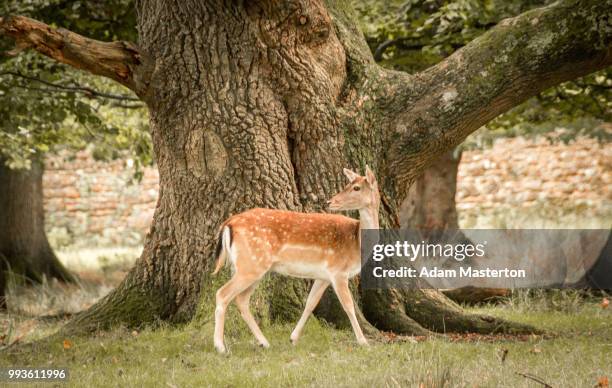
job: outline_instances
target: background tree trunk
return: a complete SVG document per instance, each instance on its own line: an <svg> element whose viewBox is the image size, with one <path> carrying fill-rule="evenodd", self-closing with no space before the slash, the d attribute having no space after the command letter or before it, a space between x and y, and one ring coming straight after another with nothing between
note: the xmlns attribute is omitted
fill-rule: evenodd
<svg viewBox="0 0 612 388"><path fill-rule="evenodd" d="M53 278L66 282L74 281L74 277L70 274L58 260L48 242L44 228L44 215L42 186L43 164L37 160L33 160L30 170L12 170L5 165L4 160L0 159L0 259L4 262L0 266L3 270L0 276L3 293L5 291L8 272L26 282L33 283L40 283L44 277Z"/></svg>
<svg viewBox="0 0 612 388"><path fill-rule="evenodd" d="M402 228L417 229L459 229L456 205L457 177L459 164L461 159L461 150L457 149L446 152L434 161L411 186L400 208L399 217Z"/></svg>

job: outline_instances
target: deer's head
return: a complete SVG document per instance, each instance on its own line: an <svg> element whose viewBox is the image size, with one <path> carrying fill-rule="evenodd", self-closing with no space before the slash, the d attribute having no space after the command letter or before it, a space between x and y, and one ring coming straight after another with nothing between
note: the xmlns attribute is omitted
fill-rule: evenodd
<svg viewBox="0 0 612 388"><path fill-rule="evenodd" d="M329 209L333 211L372 209L377 211L380 203L380 198L377 181L373 173L370 168L366 166L365 176L361 176L351 170L344 168L344 174L350 182L343 191L333 196L329 202Z"/></svg>

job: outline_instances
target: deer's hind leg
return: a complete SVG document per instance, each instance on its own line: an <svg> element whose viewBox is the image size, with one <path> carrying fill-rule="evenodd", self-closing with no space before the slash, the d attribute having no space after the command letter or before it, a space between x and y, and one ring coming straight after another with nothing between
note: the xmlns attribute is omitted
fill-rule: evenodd
<svg viewBox="0 0 612 388"><path fill-rule="evenodd" d="M240 312L242 317L252 332L261 346L267 349L270 345L268 341L260 329L257 323L250 310L249 305L250 298L252 294L257 286L257 281L244 291L236 296L236 304Z"/></svg>
<svg viewBox="0 0 612 388"><path fill-rule="evenodd" d="M259 277L248 276L244 276L237 272L228 282L217 291L216 296L215 322L214 339L214 345L218 352L223 353L226 351L223 338L225 315L229 303L236 297L243 292L247 290L259 280Z"/></svg>

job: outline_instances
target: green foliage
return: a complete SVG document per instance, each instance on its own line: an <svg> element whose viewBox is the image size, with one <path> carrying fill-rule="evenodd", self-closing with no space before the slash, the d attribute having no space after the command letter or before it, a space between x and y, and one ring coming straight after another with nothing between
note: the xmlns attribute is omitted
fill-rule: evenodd
<svg viewBox="0 0 612 388"><path fill-rule="evenodd" d="M3 0L4 4L0 3L0 13L8 15L25 15L45 22L56 27L61 27L94 39L105 40L128 40L135 41L137 36L136 27L136 14L133 0L106 0L102 1L88 0Z"/></svg>
<svg viewBox="0 0 612 388"><path fill-rule="evenodd" d="M126 151L135 159L137 179L141 173L140 166L152 163L152 149L147 124L147 114L143 104L127 89L108 80L90 75L61 64L28 50L12 57L0 56L0 155L10 168L29 168L31 159L63 149L79 150L88 146L93 148L94 156L103 159L115 158ZM2 6L3 13L26 15L56 26L67 28L93 38L104 40L136 39L135 17L131 1L115 0L105 2L46 0L16 1L10 0ZM5 38L0 44L1 49L12 48L13 43Z"/></svg>
<svg viewBox="0 0 612 388"><path fill-rule="evenodd" d="M354 2L369 45L376 59L383 66L414 73L434 65L491 28L503 19L514 16L533 8L548 5L552 0L395 0L391 1L368 0ZM568 141L580 135L592 136L604 141L610 141L611 134L598 125L601 121L612 122L612 69L607 69L576 80L564 83L548 90L520 105L493 121L471 138L470 145L483 145L500 136L533 135L547 134L561 126L567 129L549 137L554 140Z"/></svg>
<svg viewBox="0 0 612 388"><path fill-rule="evenodd" d="M524 1L510 0L409 0L386 2L375 0L370 0L356 4L368 42L381 64L412 72L421 70L442 59L480 35L503 19L514 16L533 8L551 3L551 0L528 0ZM413 67L407 68L400 58L410 54L417 55L422 60L415 62Z"/></svg>
<svg viewBox="0 0 612 388"><path fill-rule="evenodd" d="M608 68L578 79L566 82L545 91L492 122L489 127L495 130L509 128L512 135L527 133L545 133L560 125L564 126L568 129L556 137L566 143L576 135L584 135L597 138L601 141L612 141L612 135L597 124L602 121L607 122L612 121L612 68Z"/></svg>

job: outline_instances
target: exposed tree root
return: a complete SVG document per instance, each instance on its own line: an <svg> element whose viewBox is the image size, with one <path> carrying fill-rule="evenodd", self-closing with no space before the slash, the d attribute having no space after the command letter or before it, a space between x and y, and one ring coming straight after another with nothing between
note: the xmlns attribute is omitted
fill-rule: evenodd
<svg viewBox="0 0 612 388"><path fill-rule="evenodd" d="M100 330L104 330L109 329L115 326L122 325L129 327L141 327L145 325L152 324L160 320L163 299L154 297L152 293L145 293L144 290L133 287L128 287L128 282L123 282L118 288L114 290L108 295L88 309L74 316L61 330L64 333L85 333Z"/></svg>
<svg viewBox="0 0 612 388"><path fill-rule="evenodd" d="M422 326L436 332L443 333L448 332L490 334L498 333L519 334L539 334L543 332L533 326L508 321L490 316L466 313L462 308L438 291L425 289L423 290L404 290L402 299L410 316Z"/></svg>
<svg viewBox="0 0 612 388"><path fill-rule="evenodd" d="M442 293L457 303L476 304L486 302L496 302L501 301L510 296L510 289L496 288L480 288L468 286L454 289L442 290Z"/></svg>
<svg viewBox="0 0 612 388"><path fill-rule="evenodd" d="M364 308L364 314L371 323L380 330L391 331L398 334L411 335L428 335L433 334L427 329L422 326L410 317L407 313L406 306L401 300L401 291L393 289L378 289L376 290L364 290L362 297L362 301Z"/></svg>

